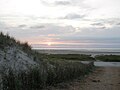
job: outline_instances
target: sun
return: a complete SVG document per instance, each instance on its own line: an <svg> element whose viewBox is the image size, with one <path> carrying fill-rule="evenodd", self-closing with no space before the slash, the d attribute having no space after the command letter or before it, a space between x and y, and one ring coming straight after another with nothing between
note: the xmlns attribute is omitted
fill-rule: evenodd
<svg viewBox="0 0 120 90"><path fill-rule="evenodd" d="M49 47L50 46L53 44L50 42L47 43Z"/></svg>

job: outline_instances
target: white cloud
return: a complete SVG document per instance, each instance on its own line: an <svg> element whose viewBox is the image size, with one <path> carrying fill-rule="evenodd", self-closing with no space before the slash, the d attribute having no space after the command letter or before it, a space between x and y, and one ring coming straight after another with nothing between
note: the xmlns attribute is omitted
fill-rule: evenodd
<svg viewBox="0 0 120 90"><path fill-rule="evenodd" d="M120 5L119 7L120 0L85 0L84 3L92 8L94 8L91 12L90 10L89 17L90 18L116 18L114 17L118 18L116 17L120 18L119 13L120 15Z"/></svg>
<svg viewBox="0 0 120 90"><path fill-rule="evenodd" d="M86 16L85 15L81 15L73 13L71 13L67 15L63 18L66 19L82 19Z"/></svg>

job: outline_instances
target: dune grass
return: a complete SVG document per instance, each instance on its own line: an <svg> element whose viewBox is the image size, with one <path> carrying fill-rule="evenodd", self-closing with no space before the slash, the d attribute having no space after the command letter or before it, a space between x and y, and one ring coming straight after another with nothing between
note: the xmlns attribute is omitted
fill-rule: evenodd
<svg viewBox="0 0 120 90"><path fill-rule="evenodd" d="M76 54L74 55L70 54L64 55L56 55L52 54L52 55L45 54L41 54L37 52L32 50L30 46L26 43L22 43L18 41L17 41L13 38L8 35L4 35L3 33L0 33L0 49L2 52L5 48L10 47L10 48L15 47L21 50L27 54L28 55L33 56L35 62L39 64L35 67L30 67L29 70L25 71L17 72L17 73L13 70L11 68L7 68L7 72L4 72L4 70L0 72L0 90L40 90L40 89L45 87L49 85L53 85L57 83L68 81L73 79L84 75L88 73L93 67L94 66L93 63L92 63L85 65L79 62L79 59L80 60L84 60L89 59L87 60L93 59L88 55L80 55ZM76 61L77 59L78 61Z"/></svg>
<svg viewBox="0 0 120 90"><path fill-rule="evenodd" d="M7 74L1 74L2 78L1 82L2 90L25 90L23 89L28 90L36 90L41 89L47 86L53 85L58 83L67 81L86 75L84 74L88 74L91 71L93 67L93 63L91 63L87 65L81 64L80 62L70 61L50 61L49 65L44 66L44 68L35 67L37 68L32 68L28 71L22 72L18 74L15 73L11 70L13 69L9 69Z"/></svg>

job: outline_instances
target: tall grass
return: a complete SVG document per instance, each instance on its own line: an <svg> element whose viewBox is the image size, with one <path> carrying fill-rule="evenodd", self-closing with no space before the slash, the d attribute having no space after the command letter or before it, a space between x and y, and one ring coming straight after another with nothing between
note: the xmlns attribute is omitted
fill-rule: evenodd
<svg viewBox="0 0 120 90"><path fill-rule="evenodd" d="M0 33L0 50L4 50L7 47L16 47L21 50L28 54L29 55L33 56L35 62L39 63L39 65L35 67L29 68L29 70L25 71L16 72L12 70L14 69L8 68L5 73L5 71L0 71L0 90L37 90L43 88L48 85L53 85L57 83L67 81L81 76L87 73L92 69L93 65L93 63L86 65L83 64L78 61L71 61L67 59L73 59L76 57L70 55L64 56L64 58L60 56L55 56L54 61L53 59L54 55L50 56L46 56L46 58L44 58L48 60L42 60L40 59L45 57L43 55L41 58L41 54L38 53L30 49L32 48L26 43L21 43L13 38L12 39L9 35L5 35L2 33ZM58 58L62 58L63 60L60 61ZM78 59L79 57L79 55L75 55L77 56ZM85 57L84 55L83 57ZM64 59L65 57L65 61Z"/></svg>
<svg viewBox="0 0 120 90"><path fill-rule="evenodd" d="M75 61L77 62L71 61L57 61L53 62L52 60L51 64L55 66L52 70L48 70L48 80L47 78L48 81L47 82L49 85L62 82L65 81L67 81L81 76L85 74L90 70L93 68L93 63L91 63L88 65L80 64L82 63Z"/></svg>
<svg viewBox="0 0 120 90"><path fill-rule="evenodd" d="M51 63L50 65L52 66L46 66L46 70L45 68L38 68L40 67L30 69L29 71L23 71L18 74L17 74L13 71L11 70L13 69L9 69L7 74L2 74L1 77L2 77L1 84L1 90L35 90L43 88L49 85L54 85L54 84L62 82L71 80L78 77L82 76L89 72L93 67L93 63L86 65L79 63L81 62L65 61L57 61L55 62L49 62Z"/></svg>

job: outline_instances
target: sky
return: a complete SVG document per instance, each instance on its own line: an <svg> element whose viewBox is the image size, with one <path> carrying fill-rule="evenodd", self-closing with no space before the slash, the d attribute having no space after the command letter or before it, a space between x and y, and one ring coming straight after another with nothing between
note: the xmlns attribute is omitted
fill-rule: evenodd
<svg viewBox="0 0 120 90"><path fill-rule="evenodd" d="M32 47L37 48L120 48L120 0L0 0L0 31L7 33L11 36L23 42L28 42Z"/></svg>

